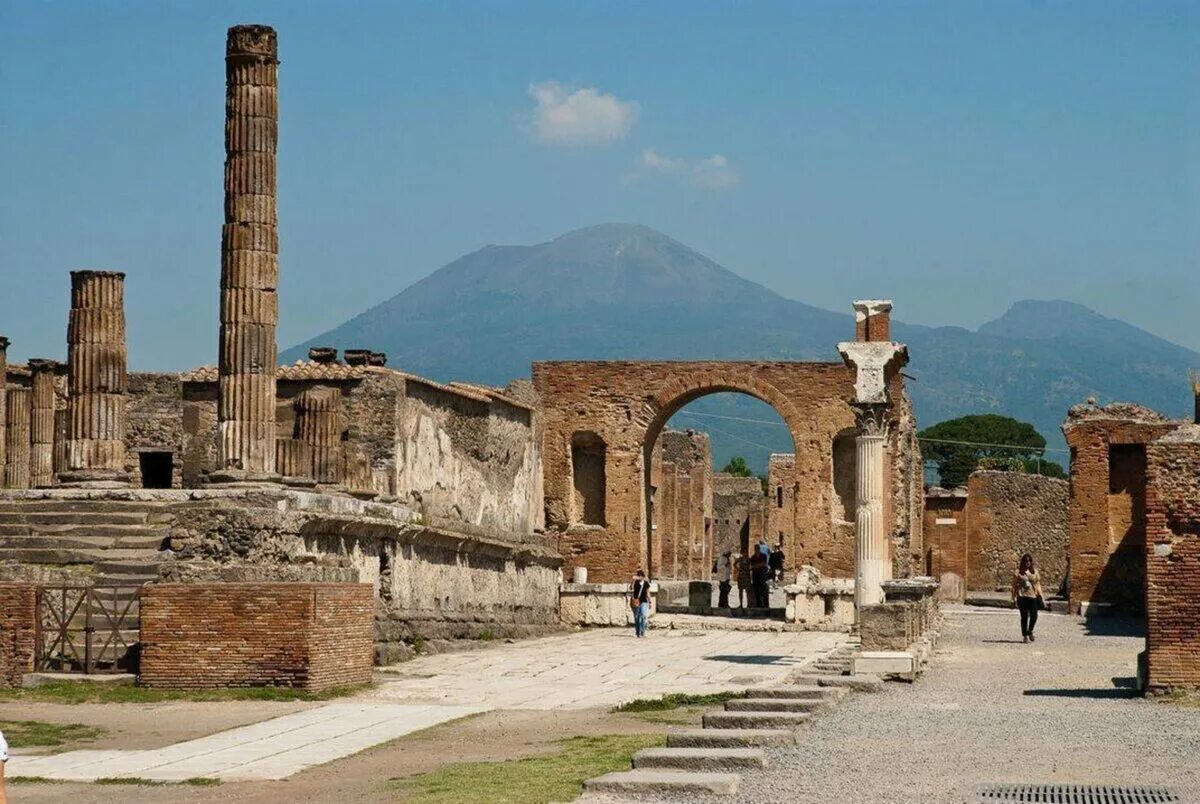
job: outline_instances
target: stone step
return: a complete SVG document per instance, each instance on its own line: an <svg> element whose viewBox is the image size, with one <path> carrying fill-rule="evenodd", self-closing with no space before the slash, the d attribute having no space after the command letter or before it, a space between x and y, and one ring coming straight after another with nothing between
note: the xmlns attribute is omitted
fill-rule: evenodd
<svg viewBox="0 0 1200 804"><path fill-rule="evenodd" d="M159 581L159 576L156 570L153 574L144 573L132 574L107 574L94 576L94 584L101 585L140 586L152 582Z"/></svg>
<svg viewBox="0 0 1200 804"><path fill-rule="evenodd" d="M42 549L0 548L0 561L11 560L29 564L70 565L77 564L91 564L108 559L144 559L155 552L142 549L125 549L121 548L105 549Z"/></svg>
<svg viewBox="0 0 1200 804"><path fill-rule="evenodd" d="M733 773L713 773L639 769L635 770L609 773L584 782L585 791L598 793L655 795L664 794L704 794L731 795L736 794L741 777Z"/></svg>
<svg viewBox="0 0 1200 804"><path fill-rule="evenodd" d="M754 729L797 728L805 724L812 717L808 713L769 711L722 711L705 713L702 718L702 724L705 729Z"/></svg>
<svg viewBox="0 0 1200 804"><path fill-rule="evenodd" d="M761 769L767 766L766 752L759 748L692 748L668 747L644 749L633 755L632 764L634 769L665 769L707 771L735 771L739 769Z"/></svg>
<svg viewBox="0 0 1200 804"><path fill-rule="evenodd" d="M102 513L147 512L158 507L157 503L140 500L85 499L71 500L22 499L0 500L0 513Z"/></svg>
<svg viewBox="0 0 1200 804"><path fill-rule="evenodd" d="M808 668L824 674L837 675L843 674L849 671L849 662L838 662L818 661L811 664Z"/></svg>
<svg viewBox="0 0 1200 804"><path fill-rule="evenodd" d="M63 526L123 524L146 524L148 520L148 512L144 510L124 510L104 512L90 511L54 511L0 510L0 526L16 525L51 526Z"/></svg>
<svg viewBox="0 0 1200 804"><path fill-rule="evenodd" d="M833 702L823 699L800 699L778 698L761 699L755 698L726 700L725 709L729 712L799 712L814 713L829 708Z"/></svg>
<svg viewBox="0 0 1200 804"><path fill-rule="evenodd" d="M98 575L104 576L108 575L125 576L135 575L158 578L158 567L166 560L155 553L142 553L141 555L128 557L133 560L118 560L125 557L118 556L96 562L95 570Z"/></svg>
<svg viewBox="0 0 1200 804"><path fill-rule="evenodd" d="M838 675L804 674L796 677L795 682L802 684L816 684L822 687L839 687L861 692L876 692L882 689L884 682L877 676L865 674L853 675Z"/></svg>
<svg viewBox="0 0 1200 804"><path fill-rule="evenodd" d="M731 728L717 729L680 728L667 731L667 748L739 748L795 745L795 735L792 730L764 728L742 729Z"/></svg>
<svg viewBox="0 0 1200 804"><path fill-rule="evenodd" d="M165 526L142 524L112 524L33 526L26 524L0 524L0 537L20 537L37 536L49 538L60 537L64 538L83 537L107 537L115 539L131 536L143 536L157 534L162 538L169 531Z"/></svg>
<svg viewBox="0 0 1200 804"><path fill-rule="evenodd" d="M98 535L48 535L36 532L30 535L12 536L0 536L0 548L29 549L104 549L121 548L158 550L166 537L162 532L135 532L117 537ZM87 534L87 531L80 530L80 534Z"/></svg>
<svg viewBox="0 0 1200 804"><path fill-rule="evenodd" d="M742 697L760 699L774 698L808 700L838 700L847 694L847 689L836 687L822 687L814 685L806 685L792 684L790 685L767 688L757 688L746 690Z"/></svg>

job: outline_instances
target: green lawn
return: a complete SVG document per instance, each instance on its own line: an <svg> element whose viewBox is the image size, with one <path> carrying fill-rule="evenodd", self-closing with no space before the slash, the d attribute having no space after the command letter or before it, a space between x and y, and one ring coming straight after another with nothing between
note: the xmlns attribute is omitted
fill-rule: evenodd
<svg viewBox="0 0 1200 804"><path fill-rule="evenodd" d="M62 724L37 721L0 721L0 729L9 745L14 748L35 747L51 747L64 745L69 742L93 740L102 735L103 730L80 724Z"/></svg>
<svg viewBox="0 0 1200 804"><path fill-rule="evenodd" d="M364 685L336 688L315 693L284 687L261 687L197 690L181 690L138 687L132 684L77 682L54 682L30 688L0 689L0 701L9 700L37 701L72 704L79 703L151 703L180 700L191 701L322 701L351 695L364 689Z"/></svg>
<svg viewBox="0 0 1200 804"><path fill-rule="evenodd" d="M631 755L643 748L662 745L665 739L660 735L618 735L575 737L559 742L561 750L550 755L498 762L477 762L453 764L415 778L393 782L392 788L403 795L403 800L425 804L454 804L465 801L499 804L544 804L574 800L581 792L583 780L609 772L629 769Z"/></svg>

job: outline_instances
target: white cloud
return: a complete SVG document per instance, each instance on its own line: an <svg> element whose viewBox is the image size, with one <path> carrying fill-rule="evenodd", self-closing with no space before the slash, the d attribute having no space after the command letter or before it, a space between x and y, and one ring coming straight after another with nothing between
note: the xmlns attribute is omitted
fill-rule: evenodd
<svg viewBox="0 0 1200 804"><path fill-rule="evenodd" d="M611 93L603 93L595 88L583 88L572 91L560 83L552 81L529 85L528 94L537 102L532 114L532 131L538 140L552 144L581 146L606 144L624 139L635 124L640 110L637 102L620 100Z"/></svg>
<svg viewBox="0 0 1200 804"><path fill-rule="evenodd" d="M717 154L695 161L663 155L650 148L642 152L639 161L639 170L635 172L631 178L639 178L646 173L654 173L670 176L697 187L720 190L730 188L740 182L740 174L724 155Z"/></svg>

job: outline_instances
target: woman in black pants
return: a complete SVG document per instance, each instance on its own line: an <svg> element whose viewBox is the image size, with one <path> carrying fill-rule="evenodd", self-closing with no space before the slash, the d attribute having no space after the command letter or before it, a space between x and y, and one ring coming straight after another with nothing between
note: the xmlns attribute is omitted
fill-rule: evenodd
<svg viewBox="0 0 1200 804"><path fill-rule="evenodd" d="M1021 628L1024 643L1034 642L1034 629L1043 597L1040 582L1040 577L1031 554L1027 553L1021 557L1019 567L1013 578L1012 587L1012 596L1020 612Z"/></svg>

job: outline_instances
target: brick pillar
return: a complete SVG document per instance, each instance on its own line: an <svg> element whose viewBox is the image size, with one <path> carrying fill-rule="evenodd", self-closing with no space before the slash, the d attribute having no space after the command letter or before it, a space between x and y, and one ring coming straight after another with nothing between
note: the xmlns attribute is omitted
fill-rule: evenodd
<svg viewBox="0 0 1200 804"><path fill-rule="evenodd" d="M28 489L30 484L30 415L31 391L27 388L14 387L6 390L6 424L6 455L4 467L4 487L11 489Z"/></svg>
<svg viewBox="0 0 1200 804"><path fill-rule="evenodd" d="M341 389L317 386L307 389L297 396L295 404L298 439L310 445L312 458L311 475L317 483L335 485L343 482L343 453L342 446Z"/></svg>
<svg viewBox="0 0 1200 804"><path fill-rule="evenodd" d="M890 312L893 306L891 300L858 300L853 303L856 321L856 342L886 342L890 340Z"/></svg>
<svg viewBox="0 0 1200 804"><path fill-rule="evenodd" d="M278 239L275 188L278 103L277 98L277 43L275 30L256 24L229 28L226 49L226 115L225 222L223 227L218 378L218 464L209 481L223 483L276 481L276 404Z"/></svg>
<svg viewBox="0 0 1200 804"><path fill-rule="evenodd" d="M124 273L102 271L73 271L71 275L71 306L68 328L68 381L66 465L59 478L65 485L126 485L124 437L125 433L126 347L123 295Z"/></svg>
<svg viewBox="0 0 1200 804"><path fill-rule="evenodd" d="M54 481L55 407L55 375L57 364L54 360L38 359L29 359L32 381L31 424L31 457L30 483L33 488L50 487Z"/></svg>
<svg viewBox="0 0 1200 804"><path fill-rule="evenodd" d="M0 468L6 464L6 395L5 390L7 382L7 349L11 341L6 337L0 335Z"/></svg>

